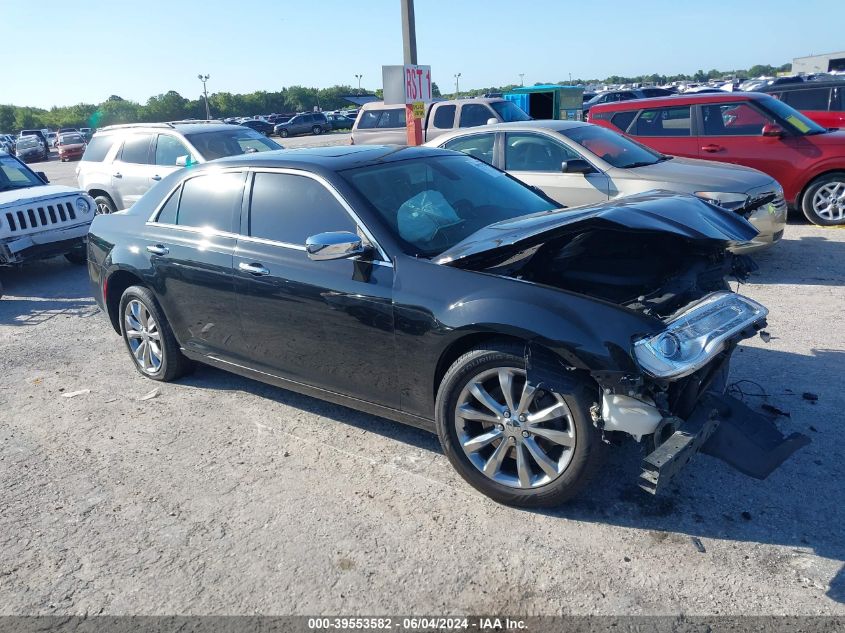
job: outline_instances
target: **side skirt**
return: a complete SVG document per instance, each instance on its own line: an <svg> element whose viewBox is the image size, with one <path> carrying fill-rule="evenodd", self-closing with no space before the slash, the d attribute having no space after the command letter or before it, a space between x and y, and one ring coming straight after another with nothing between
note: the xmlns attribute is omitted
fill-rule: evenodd
<svg viewBox="0 0 845 633"><path fill-rule="evenodd" d="M233 373L268 384L367 413L412 426L436 434L436 428L433 421L394 409L302 383L221 359L217 357L204 355L188 349L181 348L182 353L193 360Z"/></svg>

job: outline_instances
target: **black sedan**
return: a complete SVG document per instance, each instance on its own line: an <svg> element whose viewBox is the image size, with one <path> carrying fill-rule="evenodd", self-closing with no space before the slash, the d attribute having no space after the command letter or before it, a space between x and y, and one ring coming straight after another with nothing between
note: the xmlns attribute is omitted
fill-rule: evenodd
<svg viewBox="0 0 845 633"><path fill-rule="evenodd" d="M270 136L274 130L274 125L263 120L259 119L248 119L240 122L239 125L248 127L265 135L266 136Z"/></svg>
<svg viewBox="0 0 845 633"><path fill-rule="evenodd" d="M656 193L566 211L496 168L462 154L432 148L336 147L244 155L203 164L170 175L127 211L94 219L89 236L89 268L93 294L124 342L136 370L152 380L173 381L199 362L436 432L451 463L469 483L500 502L528 506L556 505L579 491L597 467L604 440L628 435L655 447L644 461L640 485L650 492L660 491L697 450L718 456L747 473L762 478L805 441L801 436L784 439L771 423L724 393L729 358L737 343L764 326L766 308L728 289L724 276L745 276L749 260L726 252L725 247L751 239L757 232L742 217L693 197Z"/></svg>

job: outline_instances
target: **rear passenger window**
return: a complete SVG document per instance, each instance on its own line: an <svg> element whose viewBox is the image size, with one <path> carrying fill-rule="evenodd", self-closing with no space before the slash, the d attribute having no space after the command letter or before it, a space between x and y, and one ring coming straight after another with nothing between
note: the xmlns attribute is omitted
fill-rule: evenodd
<svg viewBox="0 0 845 633"><path fill-rule="evenodd" d="M213 229L226 232L233 232L235 213L241 209L244 173L226 173L198 176L185 181L183 185L176 223L181 226Z"/></svg>
<svg viewBox="0 0 845 633"><path fill-rule="evenodd" d="M107 135L103 136L96 136L91 139L87 146L82 158L83 161L96 162L102 162L105 158L114 143L115 139L114 135Z"/></svg>
<svg viewBox="0 0 845 633"><path fill-rule="evenodd" d="M484 161L489 164L493 163L494 133L488 133L486 134L476 134L467 136L463 136L449 141L442 146L446 149L462 152Z"/></svg>
<svg viewBox="0 0 845 633"><path fill-rule="evenodd" d="M180 185L172 194L160 211L156 219L156 222L168 224L176 224L179 200L181 189Z"/></svg>
<svg viewBox="0 0 845 633"><path fill-rule="evenodd" d="M660 108L642 111L635 124L632 134L640 136L660 137L691 136L691 118L689 105L684 107Z"/></svg>
<svg viewBox="0 0 845 633"><path fill-rule="evenodd" d="M781 98L787 104L798 110L819 111L827 111L829 107L830 88L815 88L808 89L784 91Z"/></svg>
<svg viewBox="0 0 845 633"><path fill-rule="evenodd" d="M460 127L470 127L486 125L488 119L496 117L495 113L484 105L476 104L466 104L461 107L460 120Z"/></svg>
<svg viewBox="0 0 845 633"><path fill-rule="evenodd" d="M633 111L621 112L613 115L610 120L613 125L623 131L625 132L637 114L637 110L631 110Z"/></svg>
<svg viewBox="0 0 845 633"><path fill-rule="evenodd" d="M324 232L345 231L357 233L357 226L343 206L325 186L312 178L290 174L255 173L250 206L249 236L280 242L304 246L308 237Z"/></svg>
<svg viewBox="0 0 845 633"><path fill-rule="evenodd" d="M445 106L440 106L436 108L433 124L434 128L446 129L450 129L454 127L454 122L456 110L456 105L447 105Z"/></svg>
<svg viewBox="0 0 845 633"><path fill-rule="evenodd" d="M149 151L152 139L152 135L133 135L126 138L121 153L120 160L127 163L142 164L149 164L150 160Z"/></svg>

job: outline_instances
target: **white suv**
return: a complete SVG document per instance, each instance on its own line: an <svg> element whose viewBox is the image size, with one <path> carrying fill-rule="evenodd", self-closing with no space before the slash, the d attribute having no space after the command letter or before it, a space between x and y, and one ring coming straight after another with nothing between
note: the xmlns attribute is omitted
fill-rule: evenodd
<svg viewBox="0 0 845 633"><path fill-rule="evenodd" d="M36 173L14 156L0 152L0 267L21 264L27 261L64 254L70 262L82 264L86 262L85 239L96 208L94 200L86 193L75 188L61 185L50 185L42 172Z"/></svg>

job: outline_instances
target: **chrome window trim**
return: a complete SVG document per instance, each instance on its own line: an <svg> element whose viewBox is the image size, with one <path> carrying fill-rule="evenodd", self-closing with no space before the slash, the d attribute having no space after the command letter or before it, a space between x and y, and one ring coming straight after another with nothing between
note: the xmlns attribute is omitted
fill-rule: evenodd
<svg viewBox="0 0 845 633"><path fill-rule="evenodd" d="M348 203L329 181L317 174L303 170L299 170L291 168L259 167L249 167L239 166L222 168L213 172L228 173L278 173L309 177L323 185L335 198L349 215L353 222L361 231L370 243L377 251L381 259L373 260L372 264L393 268L393 263L381 246ZM228 232L215 229L165 223L160 223L156 219L172 196L184 183L193 178L210 174L205 171L180 179L177 183L165 196L146 221L146 226L156 226L222 237L232 237L242 240L297 250L305 252L305 246Z"/></svg>

